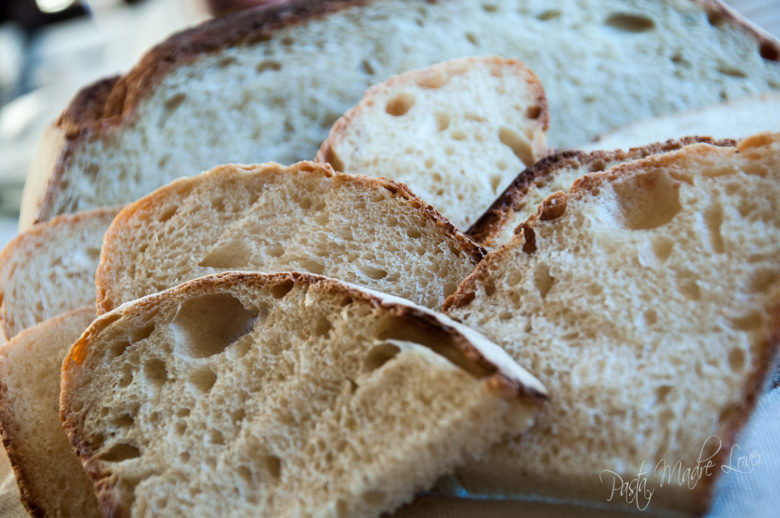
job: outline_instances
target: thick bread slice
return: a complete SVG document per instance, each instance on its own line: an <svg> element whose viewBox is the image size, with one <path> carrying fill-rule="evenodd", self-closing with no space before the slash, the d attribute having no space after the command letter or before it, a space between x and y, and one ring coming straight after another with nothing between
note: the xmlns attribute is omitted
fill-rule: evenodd
<svg viewBox="0 0 780 518"><path fill-rule="evenodd" d="M430 308L438 308L483 256L483 251L404 186L388 180L337 174L326 164L302 162L287 168L274 164L255 166L225 165L195 177L177 180L123 209L107 232L96 277L98 313L106 312L125 302L198 277L226 270L303 271L330 276L407 298Z"/></svg>
<svg viewBox="0 0 780 518"><path fill-rule="evenodd" d="M680 137L686 135L708 135L718 138L743 138L761 132L780 132L780 93L766 94L698 108L669 115L633 122L599 137L592 143L582 147L586 150L628 148L666 139Z"/></svg>
<svg viewBox="0 0 780 518"><path fill-rule="evenodd" d="M87 476L78 458L74 453L60 422L59 413L60 374L62 362L69 349L95 317L94 305L53 317L20 333L0 349L0 432L14 470L24 506L32 516L74 518L100 517L92 481Z"/></svg>
<svg viewBox="0 0 780 518"><path fill-rule="evenodd" d="M553 195L510 243L489 255L445 304L447 313L501 344L520 364L537 374L555 396L529 433L495 447L488 462L470 466L457 477L468 492L515 495L531 492L570 499L621 502L630 507L664 507L702 514L709 506L713 484L736 436L750 412L780 346L780 216L775 205L780 197L780 134L747 138L735 148L698 144L585 176L576 182L569 193ZM612 492L623 482L639 481L653 495Z"/></svg>
<svg viewBox="0 0 780 518"><path fill-rule="evenodd" d="M84 306L94 304L95 296L94 276L98 264L103 235L119 209L98 209L89 212L61 216L27 230L10 241L0 253L0 318L3 333L8 340L21 331L56 315Z"/></svg>
<svg viewBox="0 0 780 518"><path fill-rule="evenodd" d="M509 242L527 218L535 214L542 203L547 197L559 191L568 192L574 181L585 174L602 171L619 164L648 157L657 154L677 150L686 145L702 142L723 146L736 145L735 140L714 140L709 137L684 137L678 140L669 140L627 150L605 151L601 150L588 153L576 150L562 151L544 158L518 175L504 191L469 229L466 233L487 249L495 249Z"/></svg>
<svg viewBox="0 0 780 518"><path fill-rule="evenodd" d="M372 1L310 0L242 11L179 33L151 50L128 74L93 85L75 97L45 139L32 167L23 202L22 228L62 213L131 202L184 173L206 170L226 162L255 163L275 161L287 164L313 157L334 121L359 100L367 88L401 72L462 56L495 55L521 59L542 81L551 107L550 145L565 149L586 143L599 134L634 120L780 89L780 48L774 38L758 30L717 0L634 0L558 1L553 7L546 0L479 0L376 0Z"/></svg>
<svg viewBox="0 0 780 518"><path fill-rule="evenodd" d="M95 485L102 512L109 516L169 516L370 517L395 508L463 461L479 456L502 435L522 433L532 423L535 409L546 397L542 385L513 362L504 351L475 332L423 307L324 277L295 273L268 274L229 272L195 280L127 304L99 318L74 345L63 364L61 407L62 422Z"/></svg>
<svg viewBox="0 0 780 518"><path fill-rule="evenodd" d="M362 100L335 123L317 155L318 160L327 161L338 171L386 177L402 182L435 207L459 228L465 229L483 212L519 171L531 165L548 152L545 142L549 116L544 90L535 75L519 60L485 57L456 59L394 77L368 90Z"/></svg>

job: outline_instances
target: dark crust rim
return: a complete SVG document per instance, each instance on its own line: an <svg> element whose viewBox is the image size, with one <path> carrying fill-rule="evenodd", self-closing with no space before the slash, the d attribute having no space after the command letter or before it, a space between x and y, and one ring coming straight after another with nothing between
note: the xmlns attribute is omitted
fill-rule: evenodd
<svg viewBox="0 0 780 518"><path fill-rule="evenodd" d="M269 39L274 31L328 16L349 8L380 2L382 0L297 0L292 2L255 7L210 20L173 35L147 52L133 69L123 76L117 76L102 80L86 87L75 96L55 124L66 136L64 143L59 151L54 168L47 180L45 194L37 207L34 222L39 222L50 218L56 190L63 178L64 170L78 143L113 127L119 126L132 115L141 99L173 68L193 61L198 55L209 54L234 45L255 43ZM688 0L721 20L757 40L769 60L780 62L780 41L763 31L719 0ZM445 0L426 0L431 3L441 2Z"/></svg>
<svg viewBox="0 0 780 518"><path fill-rule="evenodd" d="M752 364L753 368L744 384L739 404L732 411L727 422L719 428L718 435L722 441L722 446L715 458L716 465L720 466L728 457L730 449L737 439L756 405L758 397L769 384L775 363L780 357L780 301L776 301L769 311L770 317L768 337L755 347L759 350L759 356ZM500 261L503 255L523 246L528 239L535 240L534 227L540 222L541 207L538 213L528 218L510 242L488 254L471 275L466 278L452 295L445 300L442 309L447 315L450 310L465 307L473 301L478 287L490 274L493 263ZM601 184L626 175L646 165L651 166L663 164L669 160L669 155L657 154L636 161L618 165L605 171L595 172L576 182L569 194L560 193L566 203L570 198L579 196L598 188ZM706 514L710 508L716 483L721 470L717 469L712 477L702 477L701 483L694 489L691 501L691 511L698 516ZM739 147L732 141L714 141L707 139L695 143L717 147L735 147L735 153L739 153ZM774 293L780 294L779 286Z"/></svg>
<svg viewBox="0 0 780 518"><path fill-rule="evenodd" d="M319 175L325 178L331 178L340 183L349 183L361 185L367 188L380 187L410 204L412 209L418 211L427 219L432 220L443 236L459 250L466 254L473 265L477 265L486 255L486 251L468 236L464 234L434 208L418 197L404 184L387 179L340 173L336 173L329 164L317 162L301 162L285 167L275 163L255 165L239 165L233 164L218 166L211 170L196 176L177 179L122 209L107 230L104 237L104 244L96 274L98 315L103 314L118 306L118 302L112 301L107 289L115 280L108 270L109 256L113 251L112 243L115 235L121 235L123 225L140 213L153 210L161 198L187 191L198 182L207 181L214 175L239 172L244 179L251 175L306 174Z"/></svg>
<svg viewBox="0 0 780 518"><path fill-rule="evenodd" d="M94 482L100 509L107 516L124 516L123 510L118 508L113 494L115 479L114 474L95 458L92 446L82 437L80 419L72 413L74 373L89 358L91 339L99 335L101 331L125 315L133 315L152 310L157 304L168 300L182 298L192 294L213 293L237 284L260 287L289 282L306 289L315 287L324 291L343 294L352 300L383 309L393 316L413 319L424 326L441 330L454 338L452 343L465 360L469 361L480 371L486 387L497 395L522 397L535 406L542 404L548 396L516 379L504 374L497 365L487 359L472 342L453 326L443 323L436 318L432 311L382 298L374 294L330 278L302 272L283 272L266 274L255 272L225 272L199 278L166 290L123 305L95 320L70 349L63 362L60 407L60 418L72 446L82 462L87 473Z"/></svg>
<svg viewBox="0 0 780 518"><path fill-rule="evenodd" d="M688 136L677 139L670 139L664 142L651 143L644 146L631 148L627 151L621 150L583 152L579 150L567 150L558 152L542 159L519 174L504 191L465 233L484 247L491 247L495 245L495 239L500 231L509 221L523 199L532 191L539 181L550 179L559 171L575 167L587 167L589 173L603 171L606 163L619 160L626 161L638 160L654 155L678 150L687 145L699 143L707 143L718 146L735 146L737 142L731 139L715 139L704 136Z"/></svg>

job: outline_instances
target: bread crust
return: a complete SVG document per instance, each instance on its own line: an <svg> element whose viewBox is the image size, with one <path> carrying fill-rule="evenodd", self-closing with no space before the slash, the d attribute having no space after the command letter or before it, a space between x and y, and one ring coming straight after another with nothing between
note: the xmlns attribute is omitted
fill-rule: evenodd
<svg viewBox="0 0 780 518"><path fill-rule="evenodd" d="M32 167L36 177L35 186L30 186L23 207L22 228L51 218L55 193L63 187L65 164L82 143L119 129L130 121L140 102L164 76L177 67L192 62L202 55L210 54L232 46L255 43L269 39L275 31L334 14L348 8L382 2L380 0L300 0L292 2L255 7L207 21L195 27L175 34L153 48L124 76L110 78L90 85L77 94L53 127L62 133L62 142L39 157ZM695 4L713 17L758 41L763 58L772 61L780 61L780 42L748 21L718 0L683 0ZM418 0L436 4L446 0Z"/></svg>
<svg viewBox="0 0 780 518"><path fill-rule="evenodd" d="M23 452L17 447L19 441L14 425L15 421L4 403L8 398L5 383L0 383L0 435L14 473L20 494L21 503L30 515L37 518L43 518L47 516L46 509L41 503L41 496L35 489L35 485L29 477L29 473L25 468ZM32 328L27 329L18 334L14 339L4 344L0 350L0 362L4 361L12 348L31 340L44 329L55 329L67 321L87 318L94 319L95 312L93 307L83 307L52 318Z"/></svg>
<svg viewBox="0 0 780 518"><path fill-rule="evenodd" d="M513 248L522 247L524 253L531 254L536 251L534 228L542 221L550 220L562 216L564 212L556 210L561 204L565 205L574 199L597 193L600 186L636 171L655 166L662 167L674 162L674 153L653 155L615 166L607 170L585 175L574 183L569 193L558 192L548 197L538 211L517 228L511 241L487 255L471 275L466 278L452 295L445 300L442 309L446 314L451 310L465 307L473 301L478 288L490 275L494 264L500 261L504 253ZM716 433L722 441L722 446L713 460L718 467L728 460L731 449L752 412L760 394L770 383L774 365L780 354L780 285L776 285L769 299L775 301L769 309L770 320L768 337L758 345L759 355L753 359L739 398L740 403L728 409L728 418ZM720 470L716 469L713 476L703 477L692 492L691 511L698 516L706 514L709 509ZM761 134L741 141L736 145L731 141L714 141L708 138L693 137L696 143L688 143L698 148L696 152L704 153L713 146L726 147L737 147L736 152L745 151L751 146L766 143L771 135ZM549 167L559 163L565 164L567 160L576 159L583 157L582 152L568 152L550 157ZM557 214L552 218L543 217L552 212ZM587 159L589 154L583 156Z"/></svg>
<svg viewBox="0 0 780 518"><path fill-rule="evenodd" d="M9 278L13 273L7 271L15 254L24 253L24 249L36 241L41 239L44 234L54 228L76 227L89 220L112 219L120 208L101 208L95 210L71 214L60 215L49 221L34 226L12 239L0 252L0 280ZM8 302L5 291L5 284L0 281L0 324L4 336L8 339L12 338L14 331L15 321L9 313Z"/></svg>
<svg viewBox="0 0 780 518"><path fill-rule="evenodd" d="M93 480L99 480L95 489L103 516L123 517L128 514L116 503L111 472L103 470L94 456L95 452L92 446L79 432L79 423L73 421L73 370L82 364L90 353L89 346L92 338L129 311L135 314L150 311L162 300L183 298L217 291L237 284L260 287L291 282L306 289L315 288L322 291L339 295L375 307L380 307L393 316L414 319L417 323L444 331L453 338L452 342L464 368L474 376L484 380L486 389L502 397L518 396L535 405L540 405L548 398L545 388L527 372L520 371L504 351L477 333L443 316L404 300L371 291L330 278L306 273L286 272L265 274L254 272L226 272L196 279L159 293L152 294L125 304L97 318L74 344L63 361L60 409L60 416L65 430L75 450L81 459L87 472Z"/></svg>
<svg viewBox="0 0 780 518"><path fill-rule="evenodd" d="M394 196L403 199L427 219L432 220L444 236L454 241L459 250L463 251L476 266L487 253L484 249L460 231L434 208L418 197L405 185L388 179L336 173L328 163L300 162L288 168L275 163L260 165L238 165L234 164L219 166L199 176L178 179L129 205L119 212L106 233L104 244L105 255L110 256L117 252L112 249L113 240L112 236L138 213L151 210L158 204L161 197L166 197L169 193L188 190L206 175L218 174L226 170L240 170L242 174L259 174L271 176L290 169L294 173L316 174L326 178L332 178L336 183L356 184L370 188L377 187L387 190ZM110 299L105 287L111 285L113 278L104 270L102 260L96 274L98 314L106 313L117 306L119 302Z"/></svg>
<svg viewBox="0 0 780 518"><path fill-rule="evenodd" d="M707 143L719 146L735 146L737 141L730 139L715 139L704 136L690 136L677 139L672 139L626 150L600 150L587 153L579 150L564 150L543 158L532 166L521 172L485 212L465 233L484 247L495 246L495 239L501 229L506 225L525 197L534 186L551 178L560 170L579 167L586 168L591 173L602 171L609 162L637 160L653 155L677 150L687 145L698 143Z"/></svg>

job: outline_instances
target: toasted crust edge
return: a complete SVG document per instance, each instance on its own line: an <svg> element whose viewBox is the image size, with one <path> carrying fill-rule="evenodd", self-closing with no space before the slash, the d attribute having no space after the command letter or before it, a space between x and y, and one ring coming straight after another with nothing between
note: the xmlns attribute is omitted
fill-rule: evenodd
<svg viewBox="0 0 780 518"><path fill-rule="evenodd" d="M494 247L496 238L500 231L512 217L519 204L538 182L551 178L560 170L571 167L584 166L588 167L589 173L603 171L606 164L611 161L620 160L628 161L677 150L687 145L698 143L707 143L719 146L736 146L737 141L732 139L715 139L704 136L688 136L678 139L672 139L626 150L602 150L587 152L576 150L564 150L543 158L519 174L504 191L465 233L484 247Z"/></svg>
<svg viewBox="0 0 780 518"><path fill-rule="evenodd" d="M119 206L109 208L103 208L71 214L60 215L48 221L40 223L26 230L9 241L0 253L0 281L8 277L7 269L17 253L23 253L25 246L31 242L41 239L47 234L65 226L77 226L88 220L99 220L103 219L112 220L119 211ZM12 327L15 323L14 319L9 317L7 300L5 296L5 284L0 282L0 325L3 334L8 341L15 336Z"/></svg>
<svg viewBox="0 0 780 518"><path fill-rule="evenodd" d="M433 71L446 70L472 64L481 64L492 67L510 67L515 70L518 76L525 76L529 88L540 111L537 117L528 120L540 125L539 131L546 132L549 126L549 107L543 87L539 79L525 63L518 59L504 58L495 56L457 58L439 63L429 67L409 71L393 76L385 81L369 88L364 94L363 98L334 123L327 138L321 145L315 157L315 161L329 163L336 171L343 171L343 166L334 153L333 147L340 143L353 123L362 116L363 112L371 108L375 98L400 85L415 83L420 79L424 79L427 74ZM545 150L539 150L540 154L544 154Z"/></svg>
<svg viewBox="0 0 780 518"><path fill-rule="evenodd" d="M414 319L424 326L436 327L454 337L453 343L461 357L481 373L485 388L500 397L521 397L536 407L548 399L547 391L538 380L520 367L499 347L478 333L442 315L399 298L383 294L334 279L313 274L296 272L263 273L253 272L225 272L195 279L161 292L149 295L122 305L110 312L98 317L73 345L63 361L61 383L60 418L73 447L92 480L100 479L111 473L102 470L99 462L94 459L94 449L79 433L79 424L72 419L74 370L80 367L90 353L90 341L108 326L125 315L149 311L161 300L181 298L213 291L236 284L251 284L259 287L288 282L338 293L374 307L381 307L395 316ZM109 477L96 484L96 492L101 511L107 516L124 516L123 510L118 508L112 494L111 481Z"/></svg>
<svg viewBox="0 0 780 518"><path fill-rule="evenodd" d="M511 241L489 254L444 302L442 309L446 315L450 310L465 307L474 299L477 286L488 277L493 264L501 259L501 255L512 249L522 247L525 253L534 253L536 249L534 228L543 218L548 202L555 205L566 205L570 199L591 193L604 183L629 174L644 167L663 165L673 161L675 153L651 155L641 159L617 165L607 170L589 174L576 181L569 193L556 193L544 201L538 212L521 225ZM770 383L775 362L780 356L780 283L774 291L776 303L769 309L770 319L767 338L758 344L760 355L752 362L752 370L743 386L739 404L730 409L729 419L717 432L722 441L722 447L714 458L715 465L721 465L728 457L731 448L752 412L762 391ZM691 511L699 516L704 515L710 508L715 487L721 470L716 469L713 476L703 478L692 492ZM690 144L699 147L704 152L720 147L734 147L736 152L750 146L763 144L772 137L767 134L761 134L738 141L737 145L713 142L705 140ZM561 211L553 219L560 217L565 212Z"/></svg>
<svg viewBox="0 0 780 518"><path fill-rule="evenodd" d="M459 250L465 253L475 266L485 257L486 251L458 229L434 208L418 197L404 184L387 179L336 173L328 163L302 161L287 167L273 162L256 165L246 165L230 164L218 166L199 175L177 179L165 186L161 187L137 201L128 205L118 213L106 232L100 260L96 273L97 301L98 314L102 315L120 304L111 299L105 287L110 286L115 279L107 272L106 264L109 258L114 252L113 243L114 237L128 221L140 213L154 210L160 199L181 192L186 192L199 182L208 180L213 176L225 173L239 174L243 177L250 175L305 174L314 174L333 179L340 184L358 184L370 188L382 188L410 204L413 209L419 212L427 219L432 220L441 233L453 242Z"/></svg>
<svg viewBox="0 0 780 518"><path fill-rule="evenodd" d="M39 505L39 497L25 471L23 457L16 447L17 442L12 425L13 421L7 411L5 402L7 398L6 385L0 381L0 438L6 451L16 479L20 494L21 503L30 515L39 518L47 517L45 506ZM76 309L49 319L37 325L22 331L15 337L0 348L0 363L8 356L10 349L14 347L21 341L26 339L28 335L34 335L39 331L38 326L47 327L58 326L64 321L74 318L87 317L94 318L95 311L93 307L89 306Z"/></svg>

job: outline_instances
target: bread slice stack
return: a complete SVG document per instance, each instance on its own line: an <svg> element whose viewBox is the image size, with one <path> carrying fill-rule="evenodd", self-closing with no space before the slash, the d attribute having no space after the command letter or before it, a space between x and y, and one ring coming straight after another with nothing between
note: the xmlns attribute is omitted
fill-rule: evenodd
<svg viewBox="0 0 780 518"><path fill-rule="evenodd" d="M780 344L780 213L775 208L780 195L780 134L761 134L742 141L735 148L700 143L584 176L567 192L550 196L508 245L488 255L445 304L447 314L500 343L521 365L538 375L550 390L551 400L530 432L496 446L487 461L469 466L456 476L460 490L504 497L533 494L572 500L603 502L630 507L669 509L702 515L708 508L716 479L767 378ZM638 479L650 493L616 494L612 489ZM705 473L702 459L713 464Z"/></svg>
<svg viewBox="0 0 780 518"><path fill-rule="evenodd" d="M547 153L546 138L549 115L543 88L534 74L519 60L484 57L458 59L399 75L368 90L360 102L335 123L317 155L318 160L327 161L338 171L391 178L405 184L435 207L459 228L467 228L506 187L519 171L530 166Z"/></svg>
<svg viewBox="0 0 780 518"><path fill-rule="evenodd" d="M257 166L225 165L195 177L178 180L125 207L107 231L96 276L98 313L106 312L126 302L176 285L190 279L227 270L282 271L303 271L333 277L406 298L431 309L438 308L482 257L485 252L401 184L382 179L336 173L326 164L303 162L286 168L274 163Z"/></svg>
<svg viewBox="0 0 780 518"><path fill-rule="evenodd" d="M48 222L37 225L14 238L0 251L0 320L5 338L10 339L22 330L55 316L88 305L94 305L95 295L94 276L98 264L103 235L119 209L97 209L84 213L60 216Z"/></svg>
<svg viewBox="0 0 780 518"><path fill-rule="evenodd" d="M519 174L491 205L466 232L486 249L495 249L509 242L522 224L531 216L535 214L546 198L560 191L567 192L576 180L586 174L603 171L613 166L654 155L677 150L686 145L698 142L710 143L714 145L735 145L736 141L728 139L722 140L715 140L709 137L684 137L646 145L626 151L618 149L613 151L598 150L587 153L577 150L568 150L555 153L539 161Z"/></svg>
<svg viewBox="0 0 780 518"><path fill-rule="evenodd" d="M88 518L100 516L92 482L87 476L61 425L59 415L60 373L62 361L71 346L95 317L94 305L56 316L21 332L0 348L0 434L14 470L24 508L33 516L59 516L65 518Z"/></svg>
<svg viewBox="0 0 780 518"><path fill-rule="evenodd" d="M513 362L505 352L470 329L409 302L311 274L286 273L270 274L233 272L201 278L127 304L97 319L74 345L63 364L61 407L62 422L96 489L105 516L375 516L402 503L465 460L477 457L503 435L520 433L531 424L536 408L546 397L543 385Z"/></svg>

